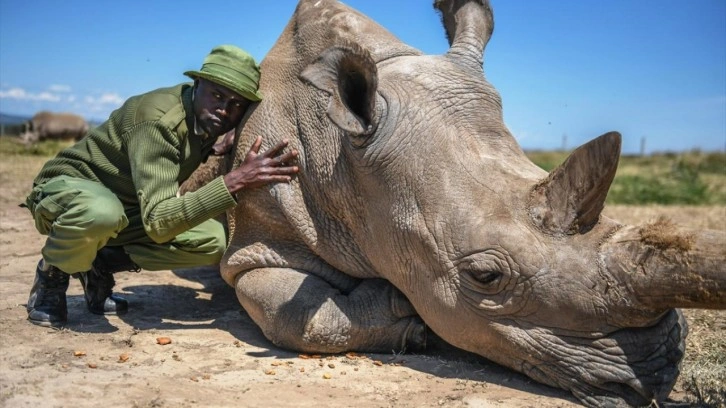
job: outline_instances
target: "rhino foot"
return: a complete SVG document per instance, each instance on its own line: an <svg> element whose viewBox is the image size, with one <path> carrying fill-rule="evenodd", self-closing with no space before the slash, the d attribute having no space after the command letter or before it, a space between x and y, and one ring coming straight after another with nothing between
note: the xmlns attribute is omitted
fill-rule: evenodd
<svg viewBox="0 0 726 408"><path fill-rule="evenodd" d="M411 322L404 333L403 339L402 350L407 351L421 351L427 348L427 328L423 321L419 318L413 318Z"/></svg>
<svg viewBox="0 0 726 408"><path fill-rule="evenodd" d="M238 276L236 286L238 299L255 323L259 325L266 337L278 346L303 352L326 353L337 353L349 351L374 352L396 352L422 349L426 344L426 326L403 294L390 283L381 279L363 279L352 290L344 292L322 279L303 271L290 268L258 268Z"/></svg>

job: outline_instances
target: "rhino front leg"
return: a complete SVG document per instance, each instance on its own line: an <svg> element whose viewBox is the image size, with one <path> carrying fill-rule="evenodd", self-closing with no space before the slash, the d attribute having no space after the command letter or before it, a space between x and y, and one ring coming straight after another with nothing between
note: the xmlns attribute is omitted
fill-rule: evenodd
<svg viewBox="0 0 726 408"><path fill-rule="evenodd" d="M310 353L338 353L348 351L387 352L421 348L425 345L425 326L408 301L393 285L382 279L364 279L348 293L344 293L318 277L295 269L279 268L260 268L241 274L236 280L236 291L239 301L269 340L279 347Z"/></svg>

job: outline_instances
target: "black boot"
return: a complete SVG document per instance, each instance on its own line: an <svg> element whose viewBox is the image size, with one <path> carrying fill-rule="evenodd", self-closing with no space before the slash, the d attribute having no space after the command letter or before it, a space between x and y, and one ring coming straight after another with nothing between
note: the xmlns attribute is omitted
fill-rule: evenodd
<svg viewBox="0 0 726 408"><path fill-rule="evenodd" d="M91 313L102 315L120 315L126 313L128 309L128 304L127 300L120 296L113 294L112 290L115 283L113 273L124 271L133 271L137 272L141 269L130 258L125 252L122 247L104 247L99 251L90 271L77 274L82 285L88 309Z"/></svg>
<svg viewBox="0 0 726 408"><path fill-rule="evenodd" d="M28 314L28 320L32 323L42 326L58 327L67 321L67 314L66 291L69 285L69 275L54 266L49 265L45 265L42 259L38 264L34 281L26 307Z"/></svg>

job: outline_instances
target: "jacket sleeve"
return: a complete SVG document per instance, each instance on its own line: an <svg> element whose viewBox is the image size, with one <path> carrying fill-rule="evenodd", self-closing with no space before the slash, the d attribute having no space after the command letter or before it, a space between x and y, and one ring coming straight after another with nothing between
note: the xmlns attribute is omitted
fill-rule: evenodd
<svg viewBox="0 0 726 408"><path fill-rule="evenodd" d="M178 197L183 146L176 134L171 130L157 123L150 122L137 125L127 139L131 173L141 211L142 220L147 235L157 243L167 242L179 234L201 223L222 213L236 204L234 197L228 191L221 176L194 192Z"/></svg>

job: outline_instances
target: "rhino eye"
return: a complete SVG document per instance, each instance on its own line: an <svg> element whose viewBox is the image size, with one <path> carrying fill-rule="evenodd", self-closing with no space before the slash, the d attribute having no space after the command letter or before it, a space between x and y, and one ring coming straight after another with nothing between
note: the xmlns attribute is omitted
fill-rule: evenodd
<svg viewBox="0 0 726 408"><path fill-rule="evenodd" d="M500 250L490 249L469 255L461 259L457 266L461 280L462 288L470 292L472 297L491 296L499 293L505 289L512 279L512 271L507 256ZM480 303L479 299L476 303Z"/></svg>
<svg viewBox="0 0 726 408"><path fill-rule="evenodd" d="M498 271L494 271L488 270L490 271L470 271L471 276L477 281L482 284L489 285L497 282L501 278L502 274Z"/></svg>

